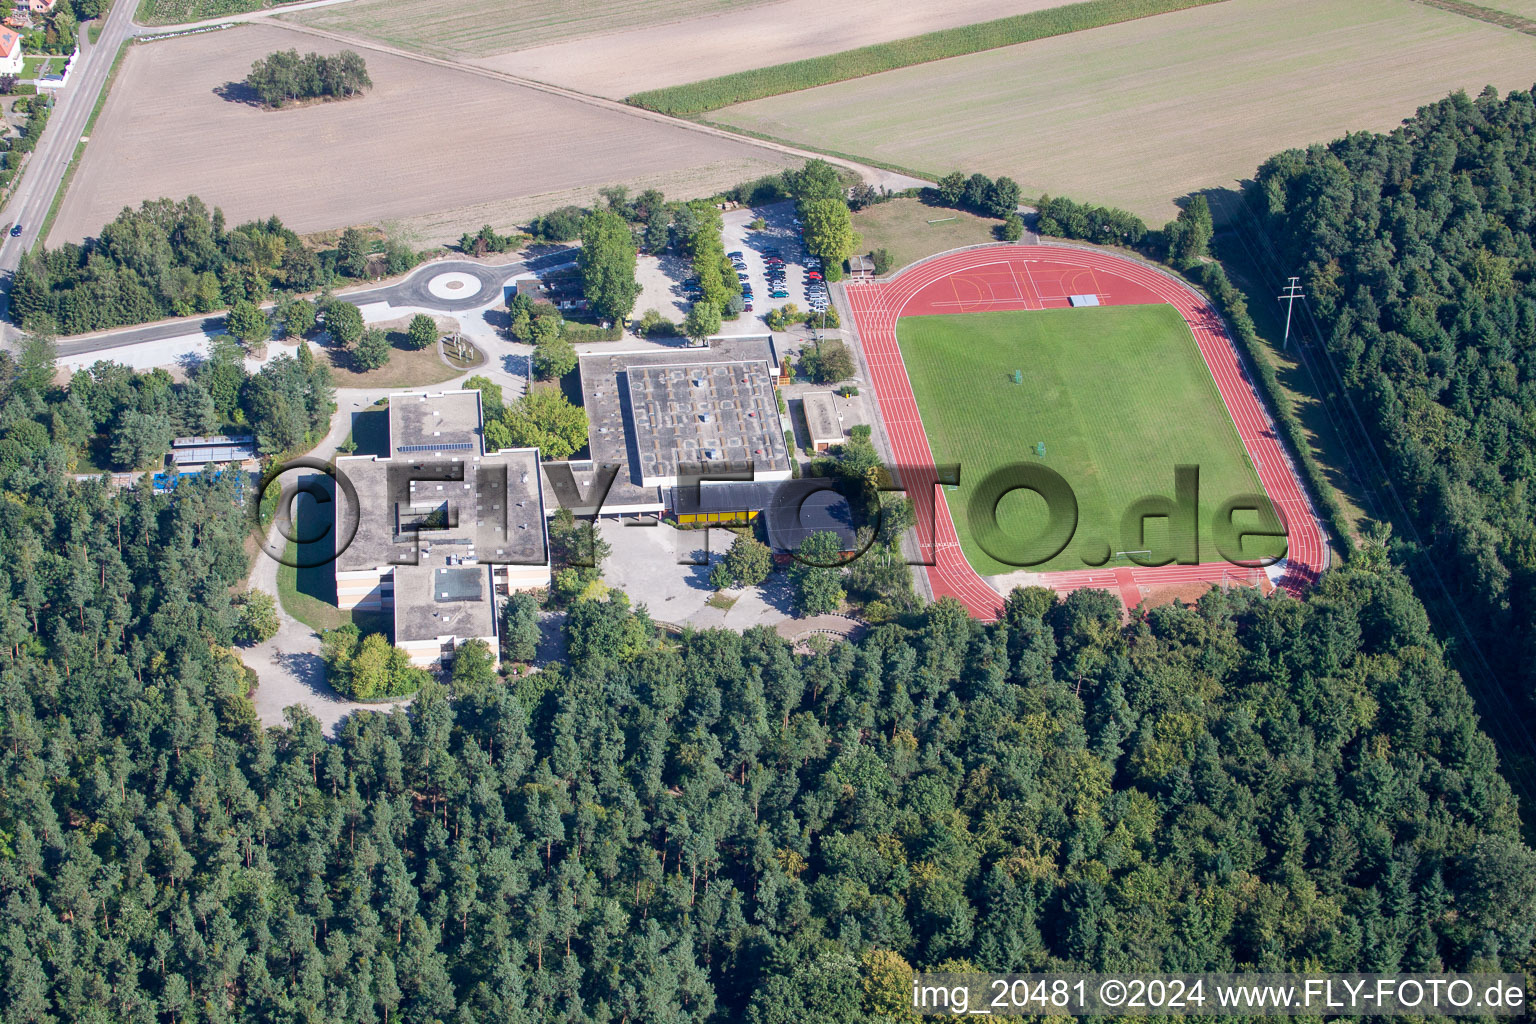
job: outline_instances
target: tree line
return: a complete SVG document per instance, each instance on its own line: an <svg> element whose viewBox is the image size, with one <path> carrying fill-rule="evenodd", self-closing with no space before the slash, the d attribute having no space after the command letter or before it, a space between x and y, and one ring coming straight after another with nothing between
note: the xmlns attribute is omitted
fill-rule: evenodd
<svg viewBox="0 0 1536 1024"><path fill-rule="evenodd" d="M0 1014L17 1021L676 1022L907 1022L911 970L1523 970L1531 953L1536 866L1489 744L1406 582L1376 549L1329 573L1304 600L1264 599L1245 587L1151 610L1126 624L1111 594L1015 590L997 623L978 624L950 600L911 612L854 642L795 651L770 629L662 634L621 593L571 602L564 629L569 661L518 677L468 670L448 685L424 682L409 710L349 716L334 742L298 707L275 729L257 726L237 643L239 614L229 595L247 573L247 519L229 479L196 478L170 494L64 479L52 444L0 470L0 771ZM39 369L0 355L0 407L13 423L42 395ZM508 609L527 645L527 601Z"/></svg>
<svg viewBox="0 0 1536 1024"><path fill-rule="evenodd" d="M15 277L11 301L13 316L24 329L43 333L72 334L226 309L241 301L260 303L280 292L306 292L324 288L334 281L367 277L376 257L386 273L401 273L416 265L421 255L392 240L374 241L358 228L343 232L335 248L313 248L275 217L227 228L222 211L207 208L196 196L181 200L162 199L144 202L137 210L125 208L94 240L23 253Z"/></svg>
<svg viewBox="0 0 1536 1024"><path fill-rule="evenodd" d="M313 99L341 99L360 94L372 86L364 59L353 50L344 50L334 55L325 55L315 52L300 55L296 49L277 51L254 62L245 83L263 106L276 109L294 101Z"/></svg>
<svg viewBox="0 0 1536 1024"><path fill-rule="evenodd" d="M1536 442L1536 350L1531 341L1536 315L1536 257L1530 232L1536 185L1527 172L1536 148L1536 104L1530 92L1514 91L1501 99L1491 88L1474 99L1460 92L1428 106L1391 133L1356 133L1328 144L1278 154L1262 165L1248 197L1285 273L1299 274L1346 398L1358 408L1417 529L1418 539L1400 549L1419 569L1439 574L1472 630L1472 636L1523 703L1534 695L1530 666L1536 649L1536 468L1529 455Z"/></svg>

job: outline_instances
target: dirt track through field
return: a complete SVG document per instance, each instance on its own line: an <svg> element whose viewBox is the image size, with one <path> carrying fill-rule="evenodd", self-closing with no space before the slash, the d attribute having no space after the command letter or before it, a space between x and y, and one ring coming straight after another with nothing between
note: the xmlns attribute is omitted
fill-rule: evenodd
<svg viewBox="0 0 1536 1024"><path fill-rule="evenodd" d="M276 214L297 231L309 231L363 223L401 222L419 229L417 243L445 241L489 221L499 229L563 201L589 202L598 187L615 183L654 185L682 198L701 194L795 163L793 158L744 141L710 135L505 82L468 70L460 71L370 49L363 51L375 87L362 98L270 112L220 96L217 90L244 77L253 61L278 48L338 52L344 44L267 23L135 46L128 54L48 241L50 245L92 235L124 207L152 197L196 195L223 208L230 223Z"/></svg>

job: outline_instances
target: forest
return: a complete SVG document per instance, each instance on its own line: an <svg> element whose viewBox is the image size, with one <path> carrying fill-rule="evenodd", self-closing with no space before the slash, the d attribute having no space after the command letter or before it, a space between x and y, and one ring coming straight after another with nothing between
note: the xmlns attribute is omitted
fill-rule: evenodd
<svg viewBox="0 0 1536 1024"><path fill-rule="evenodd" d="M222 211L207 208L196 196L181 200L160 199L144 202L137 211L127 207L92 240L22 254L11 296L13 316L24 329L49 334L72 334L226 309L241 301L259 303L279 292L299 293L322 289L337 280L364 278L370 274L371 247L380 250L385 273L402 273L417 264L420 255L392 241L370 245L359 230L350 231L350 243L317 251L275 217L226 228Z"/></svg>
<svg viewBox="0 0 1536 1024"><path fill-rule="evenodd" d="M1460 93L1424 108L1391 134L1356 133L1331 143L1279 154L1262 165L1249 195L1287 273L1301 274L1309 305L1322 324L1328 357L1386 461L1387 473L1416 528L1417 538L1401 533L1403 552L1441 576L1482 651L1522 703L1533 698L1532 658L1536 656L1536 418L1536 263L1531 234L1536 208L1536 102L1528 91L1500 97L1490 88L1474 99Z"/></svg>
<svg viewBox="0 0 1536 1024"><path fill-rule="evenodd" d="M409 709L348 717L334 742L298 707L280 729L257 726L236 638L250 518L226 478L196 477L169 494L67 478L68 443L50 438L58 403L49 364L0 356L0 419L41 426L40 444L0 463L0 635L0 1017L7 1021L666 1022L902 1021L910 970L943 967L1012 971L1076 968L1411 970L1529 967L1536 912L1536 856L1520 842L1515 805L1469 703L1408 584L1379 547L1367 546L1301 601L1239 588L1123 619L1111 594L1016 590L997 623L980 625L949 600L904 614L853 643L796 652L769 629L663 634L621 594L571 604L564 627L569 660L534 673L426 683Z"/></svg>
<svg viewBox="0 0 1536 1024"><path fill-rule="evenodd" d="M309 449L327 430L335 404L329 368L315 360L307 345L300 345L297 357L280 354L254 375L245 371L241 347L226 337L214 343L212 354L179 383L163 368L140 373L127 366L103 360L73 374L66 387L51 387L53 346L47 339L28 337L9 369L31 385L11 388L0 408L0 471L14 470L43 457L55 458L61 472L82 474L105 469L120 471L161 469L173 437L251 432L261 453L269 456Z"/></svg>

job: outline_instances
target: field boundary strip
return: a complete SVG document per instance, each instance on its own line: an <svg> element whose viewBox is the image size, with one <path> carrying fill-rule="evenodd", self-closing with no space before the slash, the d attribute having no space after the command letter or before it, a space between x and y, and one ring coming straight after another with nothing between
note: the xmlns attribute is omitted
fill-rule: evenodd
<svg viewBox="0 0 1536 1024"><path fill-rule="evenodd" d="M727 106L921 64L1216 3L1225 0L1086 0L1076 3L875 44L821 56L721 76L692 83L635 93L625 99L632 105L671 115L699 114Z"/></svg>
<svg viewBox="0 0 1536 1024"><path fill-rule="evenodd" d="M1420 4L1513 30L1529 35L1536 35L1536 22L1520 15L1460 0L1415 0Z"/></svg>

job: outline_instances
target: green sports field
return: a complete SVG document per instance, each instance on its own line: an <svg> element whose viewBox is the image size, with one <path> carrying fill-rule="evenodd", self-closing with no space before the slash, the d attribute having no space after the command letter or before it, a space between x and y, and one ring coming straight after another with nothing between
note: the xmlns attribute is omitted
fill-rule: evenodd
<svg viewBox="0 0 1536 1024"><path fill-rule="evenodd" d="M1047 571L1085 568L1085 556L1143 549L1124 536L1121 518L1142 496L1175 494L1175 466L1185 464L1199 466L1199 560L1218 560L1209 531L1212 517L1222 503L1241 494L1262 493L1260 484L1187 326L1171 305L1147 305L904 317L897 324L898 341L937 465L960 464L960 488L945 494L968 561L985 576L1018 570L988 555L976 538L967 510L990 471L1012 463L1043 464L1067 480L1078 502L1078 524L1072 541L1058 555L1029 569ZM997 523L1006 538L1031 538L1043 533L1046 502L1029 491L1014 491L997 505ZM1160 548L1166 539L1166 519L1149 519L1145 547ZM1130 565L1128 558L1111 558L1108 565ZM1047 448L1043 458L1035 453L1039 441Z"/></svg>

